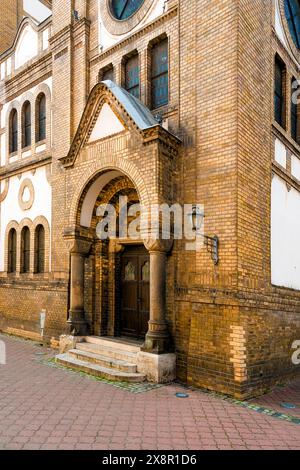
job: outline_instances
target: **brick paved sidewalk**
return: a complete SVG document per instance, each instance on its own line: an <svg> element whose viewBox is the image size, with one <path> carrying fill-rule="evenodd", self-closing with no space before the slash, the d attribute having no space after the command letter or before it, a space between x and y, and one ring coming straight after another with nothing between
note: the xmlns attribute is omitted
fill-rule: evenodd
<svg viewBox="0 0 300 470"><path fill-rule="evenodd" d="M2 336L7 348L7 366L0 366L0 449L120 449L173 450L190 449L194 450L209 449L300 449L300 425L294 424L261 414L199 391L188 391L190 398L180 399L175 397L176 392L182 390L181 386L174 385L162 387L143 393L133 393L73 372L50 366L41 362L40 348L32 343ZM268 397L268 406L272 403Z"/></svg>
<svg viewBox="0 0 300 470"><path fill-rule="evenodd" d="M290 414L296 417L300 418L300 377L285 386L278 386L274 388L272 392L261 397L251 400L251 402L258 404L265 407L270 408L281 413L285 413ZM284 403L291 404L295 405L295 409L286 409L281 405Z"/></svg>

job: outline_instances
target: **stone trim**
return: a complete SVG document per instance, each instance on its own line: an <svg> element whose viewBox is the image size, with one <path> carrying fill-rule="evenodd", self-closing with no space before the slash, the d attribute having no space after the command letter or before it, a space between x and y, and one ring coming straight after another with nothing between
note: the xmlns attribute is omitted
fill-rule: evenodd
<svg viewBox="0 0 300 470"><path fill-rule="evenodd" d="M284 0L275 0L278 1L281 19L287 42L291 50L293 55L299 64L300 62L300 50L298 50L292 38L289 28L285 13Z"/></svg>
<svg viewBox="0 0 300 470"><path fill-rule="evenodd" d="M8 193L9 187L9 178L8 178L4 180L1 180L0 179L0 183L2 183L2 181L4 181L4 188L0 194L0 203L4 201L6 198Z"/></svg>
<svg viewBox="0 0 300 470"><path fill-rule="evenodd" d="M22 160L22 153L25 151L30 151L32 156L36 154L36 147L41 144L41 142L36 142L36 128L37 118L36 113L38 98L43 93L46 98L46 140L42 143L46 144L46 150L40 153L50 152L51 148L51 92L47 84L41 83L36 88L34 93L30 92L27 92L22 95L19 100L15 99L9 106L6 115L5 126L7 131L6 134L6 166L10 165L9 158L14 155L18 155L18 160ZM31 146L23 149L23 141L24 137L23 132L23 107L28 100L31 106ZM10 117L13 109L16 109L18 118L18 151L14 154L10 154Z"/></svg>
<svg viewBox="0 0 300 470"><path fill-rule="evenodd" d="M9 156L17 154L19 159L21 152L21 136L22 132L21 123L21 114L22 104L17 100L13 100L10 104L7 110L6 115L5 123L6 135L6 167L9 163ZM11 129L11 114L14 109L17 111L18 133L18 151L12 155L10 152Z"/></svg>
<svg viewBox="0 0 300 470"><path fill-rule="evenodd" d="M103 21L104 25L108 32L114 35L121 35L126 34L133 30L136 26L137 27L147 14L153 4L153 0L144 0L144 2L136 12L129 18L125 20L119 20L114 17L111 10L111 0L102 0L100 3L100 9L101 17Z"/></svg>
<svg viewBox="0 0 300 470"><path fill-rule="evenodd" d="M35 193L33 184L31 180L27 178L21 183L21 184L18 195L18 201L20 208L24 211L29 210L32 206L34 202L35 198ZM23 195L26 188L29 190L30 196L29 200L28 201L24 201L23 199Z"/></svg>
<svg viewBox="0 0 300 470"><path fill-rule="evenodd" d="M91 57L90 61L91 67L95 65L99 62L112 55L118 50L122 49L127 46L131 44L135 44L140 37L144 36L157 27L163 25L164 23L177 16L178 12L178 5L176 4L170 6L166 13L157 18L152 22L148 24L143 28L125 38L121 41L99 54L98 53L98 46L96 49L97 54Z"/></svg>
<svg viewBox="0 0 300 470"><path fill-rule="evenodd" d="M6 227L5 233L4 252L4 269L8 276L15 276L19 270L18 268L19 264L19 256L18 241L19 235L18 237L19 225L15 220L12 220ZM11 229L15 229L17 234L17 243L16 264L16 273L8 273L8 267L9 269L8 262L8 239L9 233Z"/></svg>
<svg viewBox="0 0 300 470"><path fill-rule="evenodd" d="M77 188L72 200L70 211L70 216L69 225L75 225L76 221L83 202L83 196L94 181L103 173L109 170L118 170L131 180L138 194L141 204L150 207L151 201L147 186L141 173L134 163L125 160L121 157L117 156L110 157L112 156L107 155L106 159L102 161L90 166L86 173L86 181L81 187Z"/></svg>
<svg viewBox="0 0 300 470"><path fill-rule="evenodd" d="M40 225L44 226L45 236L45 252L44 269L44 273L39 273L35 275L41 276L45 273L47 273L51 271L50 266L50 257L51 253L50 249L51 243L51 233L49 223L47 219L43 216L39 216L34 219L34 220L32 224L33 244L33 267L35 270L35 234L36 228Z"/></svg>
<svg viewBox="0 0 300 470"><path fill-rule="evenodd" d="M158 139L166 146L172 151L173 155L177 154L179 145L182 144L180 140L159 125L145 130L140 130L134 121L108 87L103 83L97 83L92 90L73 141L68 155L60 158L64 167L73 167L79 153L88 140L94 126L104 103L107 103L112 109L125 127L128 128L130 122L131 128L141 136L141 142L147 144Z"/></svg>
<svg viewBox="0 0 300 470"><path fill-rule="evenodd" d="M50 234L51 234L49 222L44 216L39 216L32 221L30 218L25 218L19 223L14 220L10 222L6 227L5 234L5 248L4 271L8 277L12 275L20 278L20 276L30 278L34 275L35 237L35 230L38 225L43 225L45 232L45 268L44 273L38 274L36 276L42 276L45 274L50 272ZM30 231L30 269L29 273L21 273L21 235L22 229L27 226ZM8 236L9 232L13 227L17 233L17 254L16 273L8 274Z"/></svg>

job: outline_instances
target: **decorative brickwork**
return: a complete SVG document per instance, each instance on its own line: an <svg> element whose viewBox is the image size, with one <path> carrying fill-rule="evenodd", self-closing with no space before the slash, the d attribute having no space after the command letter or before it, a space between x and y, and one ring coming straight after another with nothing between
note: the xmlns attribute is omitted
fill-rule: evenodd
<svg viewBox="0 0 300 470"><path fill-rule="evenodd" d="M299 367L292 364L292 343L300 338L300 291L271 285L271 195L272 173L281 178L291 190L300 191L299 181L292 170L292 158L300 159L300 146L291 136L291 79L300 79L300 55L292 40L284 14L284 0L217 0L168 0L163 11L146 20L155 0L146 0L141 8L128 21L118 22L112 16L106 1L101 1L101 19L98 0L75 2L80 16L74 18L72 0L52 0L52 18L34 29L40 35L46 26L51 28L50 46L4 80L0 90L1 106L8 104L0 132L6 142L6 160L0 171L1 190L0 203L4 204L12 184L11 177L47 165L47 177L52 189L52 221L39 218L16 223L13 208L5 236L5 270L0 275L0 330L17 331L26 336L38 334L39 311L45 308L47 312L45 336L55 342L63 332L84 329L94 335L114 335L119 333L118 317L122 300L118 292L121 253L128 240L99 241L95 234L97 224L96 209L100 203L114 202L118 194L124 194L148 207L153 203L203 204L205 208L205 233L219 236L219 265L214 265L205 249L198 253L185 251L185 241L175 240L171 251L155 249L151 254L152 270L163 283L162 266L166 277L166 294L164 299L152 294L152 301L165 314L151 322L150 333L162 332L158 342L150 335L146 347L158 350L173 347L177 356L177 377L187 383L243 398L263 393L273 385L299 373ZM112 65L117 86L124 86L124 61L134 53L139 54L141 102L151 108L151 49L162 39L168 39L169 57L169 103L154 111L158 124L142 131L123 105L105 84L98 82ZM36 153L34 134L31 156L21 158L21 107L27 98L32 104L32 133L36 126L36 101L41 92L47 97L47 138L42 153ZM277 55L285 66L284 91L284 129L274 120L274 60ZM125 130L94 141L90 138L104 104L108 105ZM41 222L46 230L46 271L42 276L34 273L34 229ZM20 229L27 224L31 232L30 273L20 274ZM10 227L17 230L17 274L7 274L7 238ZM9 157L9 114L14 107L19 117L19 152ZM286 168L275 159L275 139L279 139L287 149ZM286 45L276 33L275 9L277 5ZM109 30L107 44L98 44L105 27ZM53 91L41 82L52 76ZM15 46L0 57L4 62Z"/></svg>

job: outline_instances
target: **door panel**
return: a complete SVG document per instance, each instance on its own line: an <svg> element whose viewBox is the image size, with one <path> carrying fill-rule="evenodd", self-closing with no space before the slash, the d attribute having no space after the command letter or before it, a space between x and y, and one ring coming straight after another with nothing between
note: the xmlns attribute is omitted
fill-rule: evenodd
<svg viewBox="0 0 300 470"><path fill-rule="evenodd" d="M148 330L149 312L150 282L150 260L146 250L144 247L135 246L126 248L122 255L121 267L121 335L130 336L138 338L143 338Z"/></svg>

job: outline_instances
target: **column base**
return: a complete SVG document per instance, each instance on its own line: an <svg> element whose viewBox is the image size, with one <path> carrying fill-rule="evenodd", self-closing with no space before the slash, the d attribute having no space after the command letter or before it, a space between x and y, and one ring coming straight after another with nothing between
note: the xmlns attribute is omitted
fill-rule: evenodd
<svg viewBox="0 0 300 470"><path fill-rule="evenodd" d="M67 321L68 328L67 328L70 335L77 336L86 336L88 333L88 326L86 321L84 318L84 312L80 311L71 311L70 309L69 314L69 318Z"/></svg>
<svg viewBox="0 0 300 470"><path fill-rule="evenodd" d="M176 354L168 353L170 354L162 354L158 355L140 351L137 356L137 369L139 373L146 375L148 381L160 384L172 382L176 379Z"/></svg>
<svg viewBox="0 0 300 470"><path fill-rule="evenodd" d="M145 338L145 342L141 348L142 351L157 355L164 354L172 352L171 344L171 340L168 332L162 333L161 332L157 333L151 331L146 334Z"/></svg>

